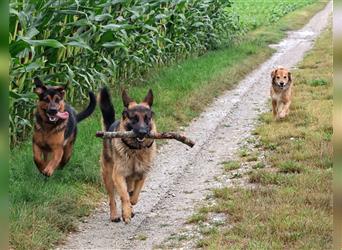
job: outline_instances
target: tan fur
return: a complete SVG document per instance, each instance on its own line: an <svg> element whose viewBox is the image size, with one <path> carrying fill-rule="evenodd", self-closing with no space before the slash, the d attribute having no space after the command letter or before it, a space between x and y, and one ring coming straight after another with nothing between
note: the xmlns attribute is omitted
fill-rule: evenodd
<svg viewBox="0 0 342 250"><path fill-rule="evenodd" d="M283 119L289 114L292 95L292 86L293 86L291 73L285 68L280 66L271 72L272 84L270 91L272 102L272 106L273 114L276 119ZM283 90L280 86L280 82L284 82L284 87Z"/></svg>
<svg viewBox="0 0 342 250"><path fill-rule="evenodd" d="M121 139L116 138L112 139L104 139L103 144L103 148L100 161L102 169L102 174L105 186L109 196L110 216L110 220L117 222L121 219L117 212L115 199L115 195L118 194L122 203L122 218L126 223L130 222L131 218L133 214L132 210L132 206L138 202L139 195L145 181L147 174L150 170L157 151L156 144L152 139L145 139L144 145L149 145L153 142L152 146L140 149L131 149L123 143ZM120 125L117 131L125 131L126 118L121 118ZM138 105L150 106L144 103L138 104L134 102L129 102L128 109ZM156 133L156 126L152 119L151 122L151 131Z"/></svg>

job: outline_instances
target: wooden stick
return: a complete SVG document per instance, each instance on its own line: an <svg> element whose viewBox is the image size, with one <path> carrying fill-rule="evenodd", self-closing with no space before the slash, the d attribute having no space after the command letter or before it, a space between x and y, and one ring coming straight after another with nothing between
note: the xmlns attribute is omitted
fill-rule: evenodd
<svg viewBox="0 0 342 250"><path fill-rule="evenodd" d="M155 133L151 133L143 137L146 137L144 138L157 139L174 139L179 141L189 146L189 147L193 147L195 144L192 140L184 136L174 132L157 132ZM97 131L96 133L96 137L105 138L135 138L138 136L132 131L127 131L109 132Z"/></svg>

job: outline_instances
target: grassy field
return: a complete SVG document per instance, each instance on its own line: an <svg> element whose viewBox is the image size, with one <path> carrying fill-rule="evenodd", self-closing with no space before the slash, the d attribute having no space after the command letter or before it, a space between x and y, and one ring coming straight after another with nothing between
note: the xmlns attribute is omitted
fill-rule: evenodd
<svg viewBox="0 0 342 250"><path fill-rule="evenodd" d="M273 119L271 112L267 112L260 117L261 124L256 129L255 133L260 142L255 145L254 152L242 150L240 156L241 163L248 161L250 156L256 153L265 154L265 161L256 162L252 171L248 173L248 180L255 188L247 187L215 189L214 194L216 205L212 207L203 207L189 221L200 225L207 217L210 212L226 213L228 217L227 223L231 224L233 228L214 226L205 232L204 239L197 244L208 249L267 249L332 249L332 174L333 148L331 139L333 130L332 125L333 92L332 77L332 32L330 27L317 41L313 50L306 55L303 61L293 73L295 81L294 96L290 116L283 121L278 122ZM229 162L224 164L225 171L239 168L240 162Z"/></svg>
<svg viewBox="0 0 342 250"><path fill-rule="evenodd" d="M101 142L94 137L94 132L100 129L100 118L98 110L91 118L80 124L79 133L71 162L61 171L57 171L54 176L48 179L39 174L32 160L31 143L27 142L16 148L10 154L10 245L16 249L49 249L64 237L65 233L75 229L75 222L80 218L90 213L97 203L103 197L98 160ZM231 48L210 52L201 57L189 59L179 64L158 71L150 76L148 84L131 86L129 93L135 98L140 99L145 95L148 88L153 88L155 95L155 104L154 109L159 130L174 130L181 126L186 124L194 117L198 115L213 98L234 85L248 72L271 55L272 50L267 47L268 43L277 41L284 36L286 30L299 28L316 12L325 6L326 1L316 3L294 12L281 19L270 28L266 27L253 31L244 42ZM122 105L117 92L113 94L118 116L122 110Z"/></svg>

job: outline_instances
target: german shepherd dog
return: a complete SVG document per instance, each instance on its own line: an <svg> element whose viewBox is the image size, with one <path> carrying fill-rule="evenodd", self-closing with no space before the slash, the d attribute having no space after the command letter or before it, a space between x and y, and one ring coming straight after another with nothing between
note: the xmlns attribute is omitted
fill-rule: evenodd
<svg viewBox="0 0 342 250"><path fill-rule="evenodd" d="M99 94L99 103L103 118L103 124L105 131L133 131L139 136L136 138L124 138L104 139L102 153L100 161L102 169L102 173L104 184L109 196L110 216L111 221L116 222L120 222L120 217L117 212L115 198L116 193L120 196L122 205L122 218L125 223L129 223L131 219L134 215L132 211L132 205L136 205L141 190L144 184L147 174L151 168L154 159L156 154L156 144L153 139L144 138L145 135L151 132L156 132L156 126L153 120L153 113L151 109L153 102L153 94L150 89L143 101L139 104L129 97L125 91L122 92L122 98L124 106L121 120L115 121L115 112L107 88L103 88Z"/></svg>
<svg viewBox="0 0 342 250"><path fill-rule="evenodd" d="M290 72L286 68L279 66L271 72L272 84L270 91L272 102L273 115L278 119L281 119L288 115L290 110L289 109L291 103L292 89L292 77Z"/></svg>
<svg viewBox="0 0 342 250"><path fill-rule="evenodd" d="M65 90L63 86L45 86L38 78L34 78L35 86L34 92L38 95L39 99L35 115L35 121L33 137L33 149L34 161L40 172L48 177L52 175L54 171L57 167L63 167L69 160L71 156L74 143L76 139L77 129L77 123L91 115L95 109L96 103L96 98L93 92L89 92L90 102L87 108L83 111L77 114L73 108L64 101Z"/></svg>

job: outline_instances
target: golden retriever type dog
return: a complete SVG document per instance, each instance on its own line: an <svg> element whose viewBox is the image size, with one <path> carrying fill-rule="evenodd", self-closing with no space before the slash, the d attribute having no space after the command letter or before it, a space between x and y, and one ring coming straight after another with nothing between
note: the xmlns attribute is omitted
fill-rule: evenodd
<svg viewBox="0 0 342 250"><path fill-rule="evenodd" d="M33 153L34 161L40 172L48 177L51 176L57 167L63 167L69 160L72 154L72 149L76 139L77 129L77 124L92 114L96 105L96 96L91 92L89 92L90 102L87 108L83 111L77 114L73 108L64 101L65 90L63 86L46 86L37 78L34 79L36 85L34 92L39 96L39 100L37 104L37 109L35 115L35 122L33 136Z"/></svg>
<svg viewBox="0 0 342 250"><path fill-rule="evenodd" d="M292 88L292 79L291 74L285 67L279 66L271 72L272 84L270 92L272 103L273 115L278 119L283 119L289 114L289 110L291 102Z"/></svg>
<svg viewBox="0 0 342 250"><path fill-rule="evenodd" d="M99 94L99 103L103 118L103 124L105 131L133 131L139 136L136 138L122 138L104 139L102 154L100 159L104 184L109 197L110 215L111 222L119 222L120 218L116 208L115 195L119 194L122 205L122 218L125 223L129 223L133 215L132 206L138 202L139 195L145 181L147 174L150 170L157 151L155 140L143 138L151 132L156 132L156 126L153 120L153 113L151 109L153 102L153 94L150 89L143 101L139 104L129 97L124 90L122 96L124 107L121 120L115 121L115 112L107 88L102 88Z"/></svg>

